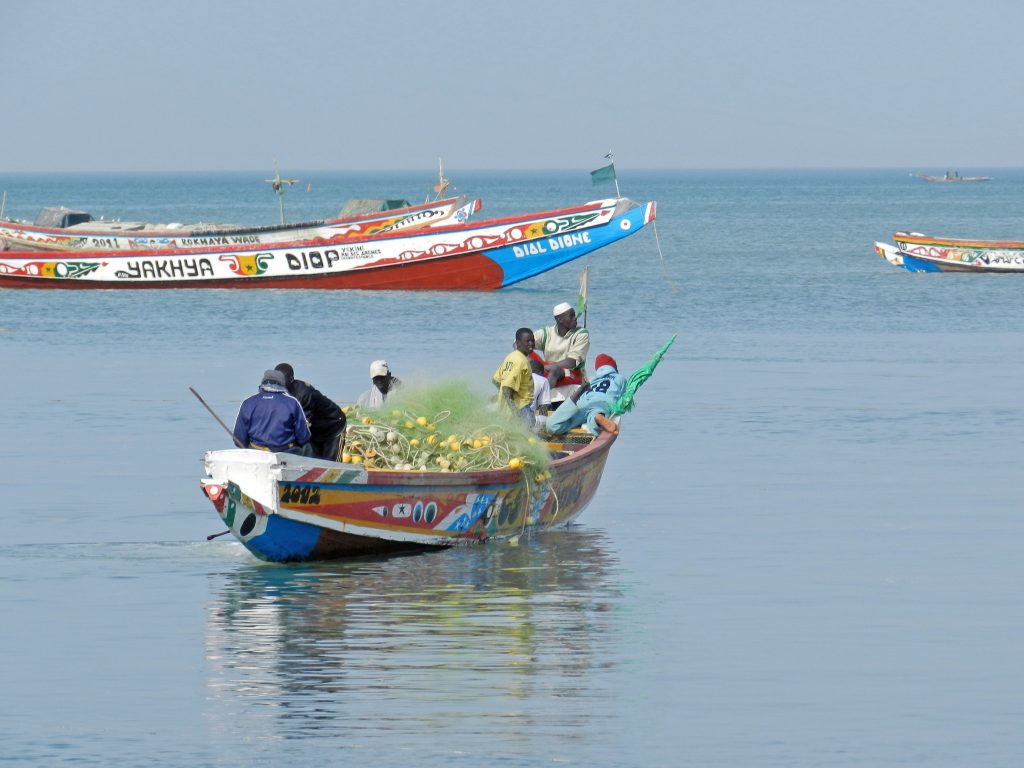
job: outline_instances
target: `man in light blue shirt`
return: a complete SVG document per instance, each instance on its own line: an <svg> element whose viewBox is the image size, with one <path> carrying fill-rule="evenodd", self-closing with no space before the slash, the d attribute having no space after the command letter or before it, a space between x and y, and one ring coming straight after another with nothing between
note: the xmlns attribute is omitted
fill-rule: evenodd
<svg viewBox="0 0 1024 768"><path fill-rule="evenodd" d="M617 362L610 355L600 354L595 361L596 369L594 378L556 409L548 418L546 426L548 432L554 434L563 434L574 427L583 426L590 433L596 435L602 430L615 434L618 434L618 425L609 416L612 407L625 390L627 379L617 372Z"/></svg>

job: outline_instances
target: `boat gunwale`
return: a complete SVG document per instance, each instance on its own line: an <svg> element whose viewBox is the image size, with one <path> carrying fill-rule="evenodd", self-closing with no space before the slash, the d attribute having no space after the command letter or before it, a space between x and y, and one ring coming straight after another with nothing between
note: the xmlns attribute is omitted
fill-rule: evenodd
<svg viewBox="0 0 1024 768"><path fill-rule="evenodd" d="M943 245L951 247L972 248L980 250L993 250L997 249L1016 250L1024 250L1024 241L1006 240L990 240L964 239L938 236L918 235L902 232L896 232L893 237L899 248L899 243L911 243L915 245Z"/></svg>

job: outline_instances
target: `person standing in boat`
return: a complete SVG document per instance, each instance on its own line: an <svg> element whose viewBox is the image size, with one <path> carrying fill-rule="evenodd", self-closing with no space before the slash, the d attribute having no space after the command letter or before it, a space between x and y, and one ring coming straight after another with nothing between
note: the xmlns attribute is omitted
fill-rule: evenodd
<svg viewBox="0 0 1024 768"><path fill-rule="evenodd" d="M627 379L618 373L616 361L609 355L599 354L595 360L595 377L588 383L579 388L548 417L546 425L547 431L552 434L563 434L573 428L583 426L592 434L597 435L602 430L615 434L618 434L618 425L610 416L612 407L625 390Z"/></svg>
<svg viewBox="0 0 1024 768"><path fill-rule="evenodd" d="M532 356L542 362L551 387L552 404L566 399L585 382L585 364L590 344L589 333L586 328L579 328L575 310L570 304L562 302L553 308L554 324L540 329L534 332L537 350Z"/></svg>
<svg viewBox="0 0 1024 768"><path fill-rule="evenodd" d="M283 452L312 457L313 452L310 442L312 436L301 405L297 399L288 393L285 375L278 370L272 369L264 372L258 392L242 402L233 431L234 437L240 447L276 452Z"/></svg>
<svg viewBox="0 0 1024 768"><path fill-rule="evenodd" d="M498 404L500 408L518 416L531 428L535 422L533 409L534 395L534 381L529 356L534 351L534 333L528 328L519 328L516 332L513 350L508 354L493 376L492 381L499 390Z"/></svg>
<svg viewBox="0 0 1024 768"><path fill-rule="evenodd" d="M340 454L346 426L346 416L340 407L314 387L306 382L295 378L293 367L287 363L280 363L274 369L284 374L288 393L298 400L309 424L312 437L311 442L314 455L318 458L337 462Z"/></svg>
<svg viewBox="0 0 1024 768"><path fill-rule="evenodd" d="M396 386L400 386L401 381L392 375L388 363L384 360L374 360L370 366L370 375L373 386L368 390L360 395L357 401L357 405L362 408L377 409L383 407L389 394Z"/></svg>

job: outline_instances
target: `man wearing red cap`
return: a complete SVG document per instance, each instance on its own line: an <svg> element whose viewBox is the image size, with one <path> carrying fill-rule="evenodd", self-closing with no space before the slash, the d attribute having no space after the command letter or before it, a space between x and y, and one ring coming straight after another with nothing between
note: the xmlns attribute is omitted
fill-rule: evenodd
<svg viewBox="0 0 1024 768"><path fill-rule="evenodd" d="M618 373L616 361L609 355L599 354L595 360L596 369L594 378L576 392L549 416L546 425L547 431L553 434L562 434L575 427L583 426L592 434L597 435L602 430L615 434L618 434L618 424L609 416L612 407L624 391L627 381L625 377Z"/></svg>
<svg viewBox="0 0 1024 768"><path fill-rule="evenodd" d="M585 380L585 364L590 344L589 334L586 328L578 328L575 310L569 303L560 303L553 308L554 324L534 331L536 350L530 357L540 360L543 365L551 387L552 404L563 400L570 396Z"/></svg>

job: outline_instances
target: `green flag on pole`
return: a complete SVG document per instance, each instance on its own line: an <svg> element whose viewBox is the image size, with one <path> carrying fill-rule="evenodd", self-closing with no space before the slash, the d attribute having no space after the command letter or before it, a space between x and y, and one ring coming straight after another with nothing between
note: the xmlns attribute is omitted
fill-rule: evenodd
<svg viewBox="0 0 1024 768"><path fill-rule="evenodd" d="M617 178L613 162L608 165L591 172L592 181L593 185L608 182L615 182Z"/></svg>
<svg viewBox="0 0 1024 768"><path fill-rule="evenodd" d="M611 409L611 415L620 415L633 409L633 398L636 392L644 382L652 376L654 370L676 338L674 334L669 341L653 355L649 361L634 372L629 378L623 393L613 405Z"/></svg>
<svg viewBox="0 0 1024 768"><path fill-rule="evenodd" d="M584 327L586 327L586 320L585 315L587 310L588 292L589 265L583 268L580 278L580 285L576 310L576 315L584 318Z"/></svg>

